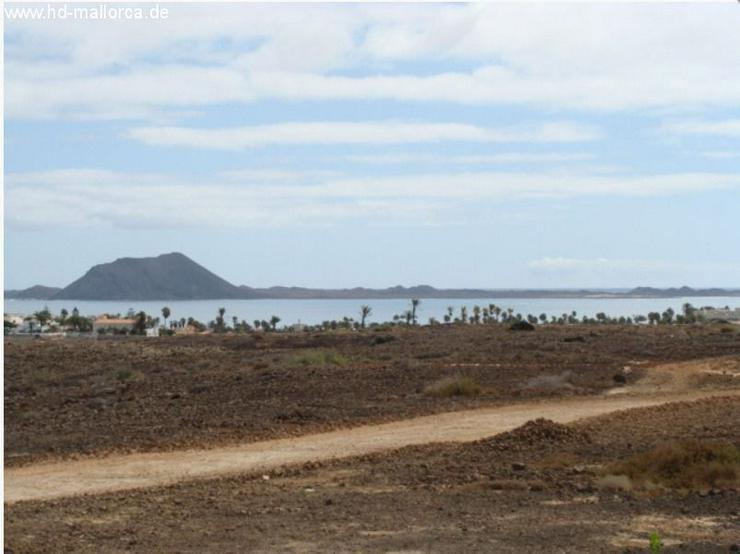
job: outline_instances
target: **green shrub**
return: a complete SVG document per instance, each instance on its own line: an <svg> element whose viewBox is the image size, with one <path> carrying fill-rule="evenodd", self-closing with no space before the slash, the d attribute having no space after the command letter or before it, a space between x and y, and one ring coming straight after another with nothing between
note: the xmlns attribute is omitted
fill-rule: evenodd
<svg viewBox="0 0 740 554"><path fill-rule="evenodd" d="M343 366L349 362L348 358L332 350L309 350L301 353L290 358L288 362L290 366L295 367L324 366L330 365Z"/></svg>
<svg viewBox="0 0 740 554"><path fill-rule="evenodd" d="M474 396L481 393L484 389L475 381L469 377L456 376L442 379L426 387L423 392L426 396L441 397L466 396Z"/></svg>
<svg viewBox="0 0 740 554"><path fill-rule="evenodd" d="M515 331L534 331L535 327L530 323L526 321L519 321L512 323L509 327L509 329Z"/></svg>
<svg viewBox="0 0 740 554"><path fill-rule="evenodd" d="M117 380L121 382L124 382L129 381L135 379L136 376L134 372L130 370L119 370L116 375Z"/></svg>

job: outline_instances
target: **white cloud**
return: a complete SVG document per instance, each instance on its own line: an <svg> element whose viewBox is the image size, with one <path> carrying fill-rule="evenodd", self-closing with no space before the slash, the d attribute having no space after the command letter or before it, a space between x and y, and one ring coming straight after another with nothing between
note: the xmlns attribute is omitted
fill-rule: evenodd
<svg viewBox="0 0 740 554"><path fill-rule="evenodd" d="M740 151L706 151L699 154L705 158L714 159L729 159L740 158Z"/></svg>
<svg viewBox="0 0 740 554"><path fill-rule="evenodd" d="M62 170L6 175L6 222L13 227L44 228L59 226L125 227L159 228L164 227L211 227L244 228L270 226L326 225L339 220L381 223L430 224L453 220L474 202L501 202L524 198L567 198L589 196L652 196L721 189L740 189L740 175L703 173L642 176L610 176L568 173L474 172L446 174L435 173L385 177L322 177L313 172L291 175L277 171L233 172L194 181L167 175L118 173L98 170Z"/></svg>
<svg viewBox="0 0 740 554"><path fill-rule="evenodd" d="M535 272L580 275L599 275L600 279L607 278L617 278L615 282L635 281L634 277L642 275L664 275L670 278L669 282L675 282L675 275L679 273L685 276L690 275L705 274L709 272L724 273L731 271L740 271L740 263L734 262L711 263L703 262L685 263L655 259L632 259L606 258L602 257L592 258L544 257L530 262L526 265ZM711 278L701 280L711 282Z"/></svg>
<svg viewBox="0 0 740 554"><path fill-rule="evenodd" d="M498 3L463 5L247 5L207 6L171 5L168 21L7 21L6 34L6 114L13 118L91 117L114 118L148 118L160 112L228 103L246 103L261 99L351 99L433 101L469 104L533 104L550 108L609 110L656 108L669 110L740 105L740 14L735 5L545 4Z"/></svg>
<svg viewBox="0 0 740 554"><path fill-rule="evenodd" d="M673 134L686 135L698 135L707 136L709 135L727 137L740 137L740 119L729 119L725 120L714 121L704 120L692 120L676 121L664 124L662 129Z"/></svg>
<svg viewBox="0 0 740 554"><path fill-rule="evenodd" d="M433 163L438 164L506 164L531 163L570 162L588 160L593 158L592 154L581 152L570 153L548 152L504 152L495 154L479 155L460 155L452 156L425 154L368 154L348 155L343 158L347 160L358 163L377 164Z"/></svg>
<svg viewBox="0 0 740 554"><path fill-rule="evenodd" d="M236 150L272 144L305 144L314 145L337 144L386 144L431 143L450 141L506 143L578 142L595 140L600 134L591 127L565 122L546 123L529 129L522 127L498 128L488 128L456 123L409 123L384 121L380 122L307 122L211 129L179 127L148 127L131 129L128 133L129 137L151 145L170 146L184 146L207 149Z"/></svg>

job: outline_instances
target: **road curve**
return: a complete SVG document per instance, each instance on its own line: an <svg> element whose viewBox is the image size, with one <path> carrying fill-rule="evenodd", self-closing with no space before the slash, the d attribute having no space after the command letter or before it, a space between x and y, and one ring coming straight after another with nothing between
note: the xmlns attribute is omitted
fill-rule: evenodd
<svg viewBox="0 0 740 554"><path fill-rule="evenodd" d="M371 425L293 438L264 441L219 448L119 455L59 462L41 463L25 467L5 469L5 502L38 501L84 494L92 494L160 486L182 481L237 474L262 472L286 465L354 456L425 443L473 441L511 430L534 418L542 417L564 423L621 410L658 405L668 402L699 399L711 396L738 395L737 391L717 391L713 393L679 393L650 396L618 395L522 403L500 407L451 412L376 425Z"/></svg>

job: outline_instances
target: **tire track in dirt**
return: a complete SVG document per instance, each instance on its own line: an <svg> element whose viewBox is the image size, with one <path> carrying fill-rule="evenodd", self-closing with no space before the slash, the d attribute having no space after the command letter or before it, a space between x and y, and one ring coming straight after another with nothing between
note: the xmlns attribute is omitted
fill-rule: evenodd
<svg viewBox="0 0 740 554"><path fill-rule="evenodd" d="M11 503L161 486L183 481L239 474L264 472L281 466L361 455L413 445L438 442L465 442L484 438L513 429L535 418L542 417L564 423L627 409L653 406L669 402L695 400L712 396L739 396L740 391L719 390L712 392L676 392L668 394L635 396L630 394L522 403L506 406L445 413L376 425L371 425L293 438L264 441L220 448L120 455L69 461L45 463L5 470L5 503Z"/></svg>

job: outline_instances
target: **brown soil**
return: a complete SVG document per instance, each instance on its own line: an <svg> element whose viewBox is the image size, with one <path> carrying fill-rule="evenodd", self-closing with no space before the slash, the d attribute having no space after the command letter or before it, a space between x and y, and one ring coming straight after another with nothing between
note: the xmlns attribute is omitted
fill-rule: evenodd
<svg viewBox="0 0 740 554"><path fill-rule="evenodd" d="M497 325L429 328L360 333L290 334L107 340L5 340L5 466L18 466L43 460L111 452L137 452L236 444L246 441L293 436L429 414L545 398L592 395L614 387L616 374L625 380L628 389L653 364L731 355L740 352L740 334L712 326L680 327L614 327L548 326L529 333L510 331ZM482 386L481 395L436 397L422 393L428 385L455 374L470 377ZM301 364L301 354L315 349L340 353L338 363ZM737 377L721 372L701 378L712 386L732 386Z"/></svg>
<svg viewBox="0 0 740 554"><path fill-rule="evenodd" d="M666 442L689 438L740 444L740 333L713 326L659 327L546 327L525 333L484 326L343 334L210 337L84 341L5 340L6 493L20 501L31 486L46 499L5 504L5 552L549 552L645 552L650 532L659 532L667 552L726 552L740 541L740 492L730 488L684 491L655 488L627 488L607 475L614 463ZM213 475L196 473L212 460L245 463L244 454L266 446L256 440L280 438L284 448L265 465L220 467ZM423 394L427 385L460 374L482 385L478 395L445 397ZM83 491L87 479L148 488L52 499L57 488L67 494ZM165 459L178 483L158 487L157 468L146 461ZM104 470L122 462L130 479L154 478L143 485L119 480ZM308 433L335 431L326 445ZM315 349L336 352L337 356L304 357ZM61 477L61 481L32 484L34 473L41 478ZM356 426L393 420L381 427ZM395 339L376 345L378 335Z"/></svg>
<svg viewBox="0 0 740 554"><path fill-rule="evenodd" d="M600 488L600 476L611 463L658 443L691 437L740 443L740 401L734 397L671 404L614 413L565 426L541 419L507 433L473 443L414 446L384 453L272 471L267 476L243 476L179 484L167 487L42 502L23 502L6 507L6 545L16 552L348 552L647 552L649 533L658 532L668 552L729 552L732 545L740 541L739 493L730 489L709 491L631 490Z"/></svg>
<svg viewBox="0 0 740 554"><path fill-rule="evenodd" d="M507 431L534 417L550 417L562 423L624 409L655 405L674 399L697 398L697 393L654 397L638 397L628 396L541 401L483 409L452 412L378 425L374 425L286 439L249 443L243 445L194 450L175 450L171 452L116 455L8 468L5 472L5 501L44 500L66 496L159 486L186 480L212 478L225 475L269 471L285 465L327 460L389 450L409 445L473 440Z"/></svg>

